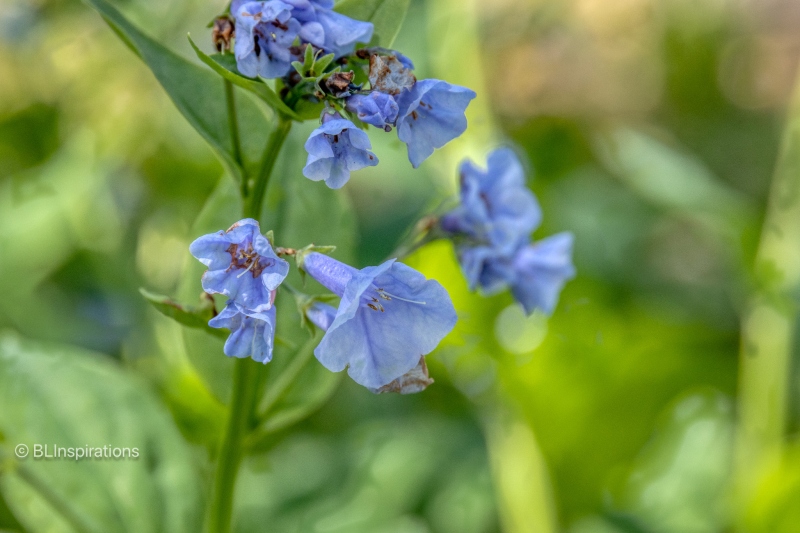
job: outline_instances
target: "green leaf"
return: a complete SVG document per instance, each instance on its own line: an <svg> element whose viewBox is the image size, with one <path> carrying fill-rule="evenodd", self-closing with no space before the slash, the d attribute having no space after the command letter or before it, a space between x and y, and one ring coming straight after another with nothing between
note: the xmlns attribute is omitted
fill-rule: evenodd
<svg viewBox="0 0 800 533"><path fill-rule="evenodd" d="M243 164L236 160L228 120L224 83L216 74L179 56L142 32L114 7L105 0L84 0L99 13L120 37L145 63L151 70L179 110L188 121L210 145L225 167L237 181L242 181L244 174ZM270 128L265 116L254 102L244 99L238 99L239 115L255 121L257 128L251 124L245 139L256 147L264 147ZM245 147L245 156L255 155L249 145Z"/></svg>
<svg viewBox="0 0 800 533"><path fill-rule="evenodd" d="M239 74L233 54L216 54L209 56L199 49L190 36L187 37L198 58L226 80L254 94L274 109L276 112L296 120L300 120L297 114L285 104L275 92L263 81L258 81Z"/></svg>
<svg viewBox="0 0 800 533"><path fill-rule="evenodd" d="M6 435L6 456L10 457L16 444L26 444L30 449L26 459L13 459L3 477L3 491L9 505L19 519L33 531L127 532L158 531L193 533L200 530L202 518L202 483L193 467L192 454L176 429L169 415L149 389L104 356L74 347L38 344L8 333L0 335L0 430ZM54 446L84 450L90 448L128 448L127 458L35 459L36 445L48 445L52 455ZM139 458L133 458L134 448Z"/></svg>
<svg viewBox="0 0 800 533"><path fill-rule="evenodd" d="M145 299L157 310L164 315L174 320L187 327L204 330L208 333L220 338L225 339L229 336L229 331L208 327L208 322L214 315L214 301L209 297L205 298L201 298L200 304L196 306L184 306L166 296L156 294L150 292L143 288L140 288L140 292Z"/></svg>
<svg viewBox="0 0 800 533"><path fill-rule="evenodd" d="M334 9L338 12L357 20L371 22L374 26L374 32L371 44L390 48L400 30L407 13L411 0L342 0L337 2Z"/></svg>

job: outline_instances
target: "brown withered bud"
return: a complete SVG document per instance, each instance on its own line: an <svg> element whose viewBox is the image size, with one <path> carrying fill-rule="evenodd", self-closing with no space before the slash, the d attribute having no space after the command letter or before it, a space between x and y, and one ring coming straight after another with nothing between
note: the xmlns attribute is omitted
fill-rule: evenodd
<svg viewBox="0 0 800 533"><path fill-rule="evenodd" d="M354 71L350 71L348 72L338 72L331 75L324 81L324 85L327 91L335 97L340 98L348 96L350 93L351 84L354 77Z"/></svg>
<svg viewBox="0 0 800 533"><path fill-rule="evenodd" d="M390 55L371 54L370 57L370 63L369 78L372 89L387 94L396 95L415 84L416 78L411 70L406 68L401 61L398 60L396 56Z"/></svg>
<svg viewBox="0 0 800 533"><path fill-rule="evenodd" d="M369 389L374 393L378 394L391 392L403 394L411 394L420 392L425 389L435 381L429 375L427 365L423 356L417 366L405 374L380 388L376 389Z"/></svg>
<svg viewBox="0 0 800 533"><path fill-rule="evenodd" d="M231 47L231 42L235 35L235 28L234 21L227 16L220 16L214 22L212 32L212 41L218 52L229 51Z"/></svg>

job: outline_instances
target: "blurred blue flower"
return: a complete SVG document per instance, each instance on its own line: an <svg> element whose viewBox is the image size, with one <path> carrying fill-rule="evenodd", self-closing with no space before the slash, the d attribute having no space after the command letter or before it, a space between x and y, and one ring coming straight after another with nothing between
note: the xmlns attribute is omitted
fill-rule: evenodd
<svg viewBox="0 0 800 533"><path fill-rule="evenodd" d="M209 326L216 328L227 328L232 332L224 344L224 352L228 357L244 358L249 357L258 362L267 363L271 360L274 345L276 310L273 305L268 311L258 313L247 311L230 299L225 308L215 317L209 321ZM274 299L274 291L271 298Z"/></svg>
<svg viewBox="0 0 800 533"><path fill-rule="evenodd" d="M473 246L467 245L459 247L459 259L471 290L480 287L484 294L491 295L509 287L515 298L530 315L536 308L548 314L552 313L556 306L561 291L566 282L575 276L575 269L572 263L573 235L569 233L560 233L530 244L526 244L517 249L512 256L501 254L489 246Z"/></svg>
<svg viewBox="0 0 800 533"><path fill-rule="evenodd" d="M390 131L397 118L399 109L395 100L392 96L377 91L373 91L367 95L357 94L349 97L346 102L346 108L349 112L353 113L363 122Z"/></svg>
<svg viewBox="0 0 800 533"><path fill-rule="evenodd" d="M315 351L316 358L328 369L335 372L348 368L348 373L354 381L371 389L379 389L408 373L420 363L420 357L430 353L453 328L458 318L447 291L435 280L429 280L413 269L392 259L378 266L358 270L322 254L312 252L305 257L303 267L308 274L341 298L335 318Z"/></svg>
<svg viewBox="0 0 800 533"><path fill-rule="evenodd" d="M553 312L564 284L575 276L575 269L572 263L572 254L574 238L571 233L565 232L548 237L518 250L513 259L513 276L509 283L512 293L528 314L538 308L548 314Z"/></svg>
<svg viewBox="0 0 800 533"><path fill-rule="evenodd" d="M285 278L289 269L288 263L276 255L267 239L261 235L258 222L252 219L242 219L227 230L202 236L194 241L190 246L190 253L209 268L202 276L202 286L206 292L224 294L248 312L259 313L270 309L272 305L271 292L277 288Z"/></svg>
<svg viewBox="0 0 800 533"><path fill-rule="evenodd" d="M303 170L304 176L315 181L324 180L328 187L335 189L341 188L349 180L350 172L369 166L378 165L378 159L370 150L371 144L366 133L360 130L350 121L342 118L338 113L330 114L323 112L322 125L313 131L305 144L305 148L308 153L307 163Z"/></svg>
<svg viewBox="0 0 800 533"><path fill-rule="evenodd" d="M448 232L464 235L474 242L489 245L502 254L510 254L521 244L528 241L531 233L541 223L541 211L533 194L526 186L524 169L513 150L506 148L500 148L489 154L486 171L481 169L468 160L463 162L460 168L460 205L441 219L442 229Z"/></svg>
<svg viewBox="0 0 800 533"><path fill-rule="evenodd" d="M477 95L474 91L439 80L428 79L418 81L409 89L402 92L397 98L399 109L397 124L398 137L407 145L409 159L415 169L436 150L463 133L467 126L465 111L469 103Z"/></svg>
<svg viewBox="0 0 800 533"><path fill-rule="evenodd" d="M245 76L251 77L276 78L286 75L291 70L291 62L297 58L289 51L301 29L301 24L292 17L291 6L278 0L272 0L264 2L247 2L240 5L234 14L236 33L234 50L238 70Z"/></svg>
<svg viewBox="0 0 800 533"><path fill-rule="evenodd" d="M440 229L454 239L460 264L471 291L479 289L487 296L508 289L529 315L536 309L552 314L564 284L576 274L571 260L573 244L573 235L565 232L531 244L531 233L541 222L542 214L534 194L526 187L524 168L512 149L502 148L490 153L485 172L467 160L460 167L460 205L440 218Z"/></svg>

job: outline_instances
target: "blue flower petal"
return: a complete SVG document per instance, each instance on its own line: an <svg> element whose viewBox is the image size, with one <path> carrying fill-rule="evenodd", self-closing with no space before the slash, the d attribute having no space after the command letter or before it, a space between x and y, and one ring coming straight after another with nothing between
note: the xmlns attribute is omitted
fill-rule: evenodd
<svg viewBox="0 0 800 533"><path fill-rule="evenodd" d="M323 48L339 57L353 52L357 42L367 43L372 39L373 25L367 22L358 21L328 9L317 9L317 21L324 27L325 39Z"/></svg>
<svg viewBox="0 0 800 533"><path fill-rule="evenodd" d="M565 283L576 275L571 259L574 238L572 234L566 232L551 236L532 245L522 248L514 259L514 269L517 277L511 285L512 293L516 300L520 302L528 314L532 313L537 308L549 314L553 311L558 301L559 295Z"/></svg>
<svg viewBox="0 0 800 533"><path fill-rule="evenodd" d="M448 231L465 235L475 242L487 244L493 246L498 254L511 255L519 246L528 242L531 232L541 223L541 211L534 195L526 186L524 169L516 155L511 149L503 148L490 153L486 170L481 170L470 161L466 161L460 166L461 188L461 205L443 217L443 228Z"/></svg>
<svg viewBox="0 0 800 533"><path fill-rule="evenodd" d="M370 150L371 146L368 136L362 131L357 129L351 121L335 116L337 118L327 118L321 126L312 132L305 145L308 156L303 172L304 176L314 181L325 181L328 186L333 189L341 188L349 179L350 172L369 166L377 165L378 159Z"/></svg>
<svg viewBox="0 0 800 533"><path fill-rule="evenodd" d="M355 114L363 122L380 128L384 128L394 124L397 119L399 108L394 98L390 95L374 91L367 95L356 94L347 99L346 106L347 110Z"/></svg>
<svg viewBox="0 0 800 533"><path fill-rule="evenodd" d="M248 2L238 5L238 9L233 12L236 28L236 39L234 49L238 69L244 76L253 77L275 78L283 76L291 70L291 62L295 59L290 50L301 29L301 23L292 16L292 6L278 0L272 0L264 2Z"/></svg>
<svg viewBox="0 0 800 533"><path fill-rule="evenodd" d="M258 222L252 219L245 219L235 224L225 232L221 231L198 238L190 246L191 253L209 268L202 276L202 286L206 292L224 294L248 311L253 312L264 312L272 306L270 293L279 286L288 273L289 267L288 263L276 255L266 238L260 234Z"/></svg>
<svg viewBox="0 0 800 533"><path fill-rule="evenodd" d="M263 313L247 313L231 299L221 313L209 321L210 326L216 328L228 328L231 332L224 346L224 353L230 357L242 358L251 357L256 361L266 363L271 360L274 346L276 311L275 306Z"/></svg>
<svg viewBox="0 0 800 533"><path fill-rule="evenodd" d="M347 269L322 268L325 263L339 263L329 257L319 258L308 273L314 277L316 271L334 272L341 271L345 277L349 275L335 319L314 353L325 367L333 371L341 371L347 366L349 375L358 383L364 386L377 389L404 375L418 365L421 356L431 352L452 329L457 319L455 310L445 289L436 281L426 279L423 275L407 266L390 260L377 267L369 267L352 274Z"/></svg>
<svg viewBox="0 0 800 533"><path fill-rule="evenodd" d="M397 98L399 109L397 127L399 139L407 144L409 159L415 169L436 150L463 133L468 125L464 113L469 103L477 94L472 90L434 79L420 80L409 90L402 92Z"/></svg>

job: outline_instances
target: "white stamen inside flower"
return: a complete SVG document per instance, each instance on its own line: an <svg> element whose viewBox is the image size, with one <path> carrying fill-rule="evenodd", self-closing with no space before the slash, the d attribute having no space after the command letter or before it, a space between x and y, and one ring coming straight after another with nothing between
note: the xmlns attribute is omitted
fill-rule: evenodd
<svg viewBox="0 0 800 533"><path fill-rule="evenodd" d="M258 260L256 258L255 260L251 260L250 264L246 270L242 271L238 276L237 274L237 279L240 278L249 271L257 264Z"/></svg>
<svg viewBox="0 0 800 533"><path fill-rule="evenodd" d="M389 293L384 289L380 288L376 289L379 294L383 299L388 300L396 299L402 301L414 304L422 305L426 305L426 302L422 301L418 301L407 299Z"/></svg>

